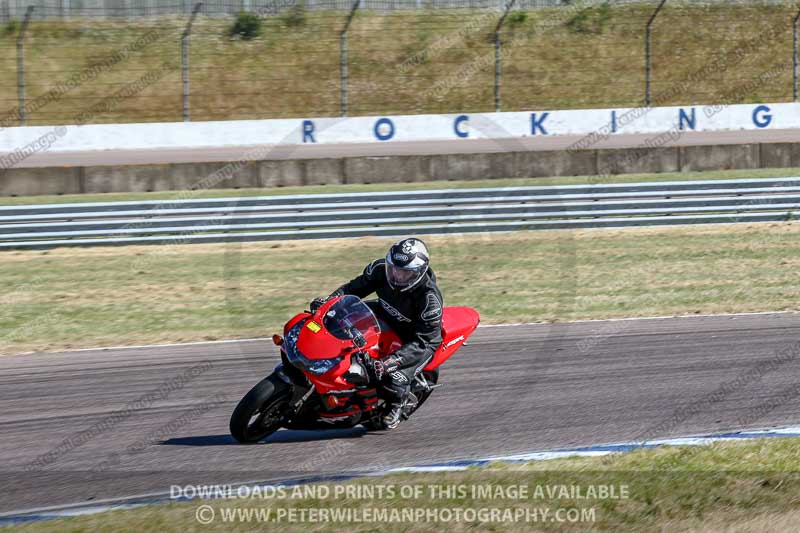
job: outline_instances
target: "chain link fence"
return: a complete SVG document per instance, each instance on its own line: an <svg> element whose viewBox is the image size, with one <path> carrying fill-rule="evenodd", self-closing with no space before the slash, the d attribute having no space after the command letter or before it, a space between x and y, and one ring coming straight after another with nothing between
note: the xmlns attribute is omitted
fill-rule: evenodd
<svg viewBox="0 0 800 533"><path fill-rule="evenodd" d="M58 4L28 5L20 16L0 26L0 126L198 120L223 120L326 116L474 112L789 101L796 99L798 6L784 3L680 3L675 1L623 2L570 2L510 0L501 6L487 0L425 3L417 0L317 0L300 4L292 0L183 4L119 3L119 16L109 16L112 2L93 8L90 2L63 1ZM79 9L95 9L96 16L58 18L54 11ZM250 19L230 15L223 14L222 7L233 12L248 8L254 12Z"/></svg>
<svg viewBox="0 0 800 533"><path fill-rule="evenodd" d="M0 21L6 22L14 18L22 18L29 6L35 6L35 17L41 19L79 17L134 18L168 15L190 14L195 4L190 0L0 0ZM306 10L350 10L352 0L290 0L233 0L209 0L204 2L202 12L207 15L232 15L242 12L251 12L255 13L269 11L283 12L300 1ZM508 2L503 0L362 0L362 9L386 12L391 11L421 9L489 9L502 10ZM645 0L516 0L514 9L523 10L558 7L568 8L577 4L588 6L607 4L611 5L646 4ZM785 0L681 0L684 5L773 5L790 4Z"/></svg>
<svg viewBox="0 0 800 533"><path fill-rule="evenodd" d="M190 14L194 6L192 1L126 0L41 0L34 2L27 0L0 0L0 14L6 21L10 18L23 16L28 6L32 5L36 7L36 17L41 19L48 18L83 17L133 18L152 16ZM503 9L506 0L414 0L410 2L399 0L364 0L361 7L366 10L389 11L420 9ZM296 4L274 0L208 0L203 4L202 13L209 15L232 15L241 12L251 12L256 13L268 11L282 12ZM303 7L308 10L348 10L353 2L349 0L303 0ZM518 9L530 9L570 5L570 0L519 0Z"/></svg>

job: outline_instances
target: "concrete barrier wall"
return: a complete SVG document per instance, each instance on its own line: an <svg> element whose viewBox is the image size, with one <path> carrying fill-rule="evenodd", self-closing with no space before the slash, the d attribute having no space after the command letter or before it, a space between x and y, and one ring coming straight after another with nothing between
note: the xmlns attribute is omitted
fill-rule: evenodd
<svg viewBox="0 0 800 533"><path fill-rule="evenodd" d="M415 142L453 141L462 142L478 139L502 140L571 135L582 136L572 149L591 149L598 141L615 135L636 134L656 134L647 146L654 147L662 143L658 135L677 136L690 132L753 131L800 128L800 103L771 103L766 104L715 105L672 107L643 107L624 109L546 110L528 112L311 118L202 122L39 126L0 129L0 168L18 167L21 160L43 151L54 154L123 150L188 150L227 147L266 146L292 148L315 145L381 144L388 145Z"/></svg>
<svg viewBox="0 0 800 533"><path fill-rule="evenodd" d="M800 149L795 144L756 144L757 140L778 142L786 138L757 138L755 134L800 131L800 103L758 104L609 109L371 117L309 118L214 122L25 127L0 129L0 195L27 195L287 186L302 185L484 179L488 177L527 177L632 173L796 166ZM103 159L76 160L71 167L45 168L52 162L62 163L77 155L138 151L149 153L259 147L252 163L210 163L136 164L128 166L87 166ZM386 147L390 153L418 154L420 145L431 146L447 143L449 155L412 155L362 156L363 152L347 152L344 148L356 146ZM524 140L564 139L571 143L560 151L525 151ZM652 135L631 148L603 149L604 141L624 135ZM717 138L699 141L716 145L675 147L675 140L685 135L713 135ZM719 139L720 134L748 132L754 144L719 145L733 140ZM474 153L468 142L488 139L498 153ZM313 151L328 145L328 158L314 159ZM298 159L277 160L276 155L282 149ZM47 157L37 164L36 156Z"/></svg>
<svg viewBox="0 0 800 533"><path fill-rule="evenodd" d="M214 188L239 188L361 183L410 182L438 180L465 180L498 178L625 174L728 169L781 168L800 166L800 143L752 144L561 151L538 151L417 156L360 157L332 159L257 161L244 164L234 163L193 163L107 167L102 166L65 168L14 168L0 171L0 195L5 196L180 190Z"/></svg>

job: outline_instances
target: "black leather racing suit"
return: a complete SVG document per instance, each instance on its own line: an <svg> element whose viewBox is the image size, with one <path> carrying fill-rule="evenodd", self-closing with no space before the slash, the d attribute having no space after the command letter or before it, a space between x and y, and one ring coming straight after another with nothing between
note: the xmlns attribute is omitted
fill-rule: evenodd
<svg viewBox="0 0 800 533"><path fill-rule="evenodd" d="M442 342L441 321L442 317L443 299L432 270L428 269L423 279L410 289L404 292L392 288L387 281L385 269L385 259L378 259L367 265L362 274L335 291L331 297L349 294L364 298L375 291L379 299L377 302L367 302L380 320L386 322L398 335L404 344L391 355L399 364L398 370L387 375L384 386L389 403L400 403L408 393L411 381L415 376L430 360Z"/></svg>

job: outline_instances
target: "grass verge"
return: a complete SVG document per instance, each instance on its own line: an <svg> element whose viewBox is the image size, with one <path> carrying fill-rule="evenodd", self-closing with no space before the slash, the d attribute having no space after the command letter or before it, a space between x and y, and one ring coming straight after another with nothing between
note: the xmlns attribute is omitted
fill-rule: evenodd
<svg viewBox="0 0 800 533"><path fill-rule="evenodd" d="M421 531L506 531L569 531L772 532L795 531L800 514L800 454L797 439L770 439L718 444L699 448L671 447L627 453L613 458L586 458L546 461L511 466L500 465L448 473L394 475L285 491L285 497L259 497L173 504L30 524L17 528L21 532L119 531L252 531L266 527L271 531L337 531L345 529L357 531ZM300 523L298 518L320 511L365 513L372 509L400 512L404 509L436 510L439 517L454 516L453 509L494 509L512 514L495 515L520 519L502 522L482 522L463 513L461 521L412 523L385 521L309 523ZM199 506L208 504L215 518L206 526L196 520ZM257 512L271 510L267 524L256 519ZM288 522L293 515L298 522Z"/></svg>
<svg viewBox="0 0 800 533"><path fill-rule="evenodd" d="M800 175L800 167L779 169L726 170L698 172L639 174L534 178L516 178L473 180L375 184L355 184L242 189L202 189L194 191L173 191L33 196L15 197L0 197L0 205L20 205L39 204L187 199L304 194L323 194L464 188L535 186L622 183L701 180L744 179L788 177Z"/></svg>
<svg viewBox="0 0 800 533"><path fill-rule="evenodd" d="M371 260L384 254L392 238L364 238L344 240L207 245L144 246L7 252L3 254L4 303L0 321L0 353L35 350L248 337L271 334L315 296L325 295L359 272ZM447 305L472 305L480 311L484 324L680 314L796 310L796 274L800 266L800 223L774 223L612 230L548 231L426 237Z"/></svg>

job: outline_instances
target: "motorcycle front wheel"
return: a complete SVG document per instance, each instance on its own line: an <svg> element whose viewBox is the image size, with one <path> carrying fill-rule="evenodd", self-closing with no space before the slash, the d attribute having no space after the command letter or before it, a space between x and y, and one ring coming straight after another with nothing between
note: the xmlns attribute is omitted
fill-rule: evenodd
<svg viewBox="0 0 800 533"><path fill-rule="evenodd" d="M246 444L255 443L264 439L279 429L283 422L285 407L291 396L291 388L277 376L270 375L252 388L237 405L231 417L229 426L231 434L239 443Z"/></svg>

